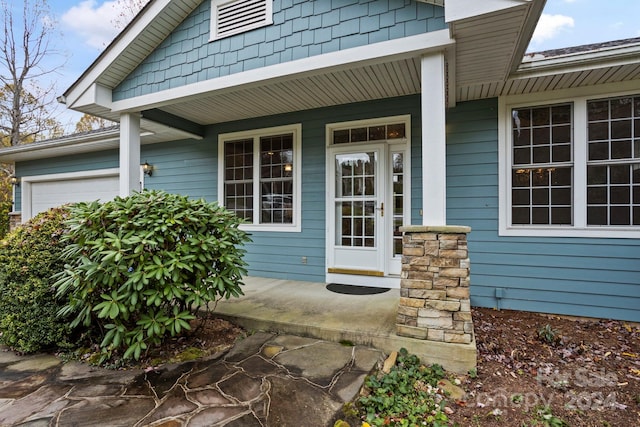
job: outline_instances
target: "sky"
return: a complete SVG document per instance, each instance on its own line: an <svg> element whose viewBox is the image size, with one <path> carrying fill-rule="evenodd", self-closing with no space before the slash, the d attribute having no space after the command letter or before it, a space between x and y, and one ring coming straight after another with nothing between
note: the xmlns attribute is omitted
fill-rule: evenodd
<svg viewBox="0 0 640 427"><path fill-rule="evenodd" d="M640 1L635 0L552 0L548 0L527 52L538 52L546 50L627 38L640 37ZM56 40L57 48L65 59L64 64L56 76L59 94L63 93L97 57L115 35L113 23L118 14L115 0L50 0L50 7L62 33ZM81 115L67 113L62 120L65 125L76 122ZM51 59L60 62L60 55Z"/></svg>

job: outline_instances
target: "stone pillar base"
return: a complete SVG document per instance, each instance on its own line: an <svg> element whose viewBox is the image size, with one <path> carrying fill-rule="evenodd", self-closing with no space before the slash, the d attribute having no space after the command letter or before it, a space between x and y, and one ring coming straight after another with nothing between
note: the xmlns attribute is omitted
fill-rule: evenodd
<svg viewBox="0 0 640 427"><path fill-rule="evenodd" d="M16 228L22 223L22 219L21 212L10 212L9 215L9 232L13 231Z"/></svg>
<svg viewBox="0 0 640 427"><path fill-rule="evenodd" d="M470 263L468 255L467 238L470 228L463 226L408 226L400 229L404 232L403 243L403 258L400 301L397 314L396 335L434 342L454 344L473 344L475 349L475 341L470 306L469 284Z"/></svg>

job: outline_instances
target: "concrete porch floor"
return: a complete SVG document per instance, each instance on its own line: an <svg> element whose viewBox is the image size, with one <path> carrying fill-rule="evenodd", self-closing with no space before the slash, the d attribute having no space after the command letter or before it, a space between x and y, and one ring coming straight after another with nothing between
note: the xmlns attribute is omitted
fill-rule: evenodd
<svg viewBox="0 0 640 427"><path fill-rule="evenodd" d="M347 342L374 347L388 354L403 347L420 358L423 363L437 363L450 371L464 373L476 366L475 340L470 344L456 344L415 339L396 335L396 315L400 293L398 289L392 289L384 293L369 295L354 295L340 294L327 290L326 284L322 283L284 280L255 277L244 277L243 297L220 301L214 311L220 316L233 321L250 331L269 331L310 337L335 342Z"/></svg>

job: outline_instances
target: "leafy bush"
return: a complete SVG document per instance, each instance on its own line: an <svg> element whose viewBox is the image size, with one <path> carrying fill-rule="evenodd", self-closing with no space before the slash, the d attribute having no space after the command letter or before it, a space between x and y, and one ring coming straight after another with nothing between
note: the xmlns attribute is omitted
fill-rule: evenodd
<svg viewBox="0 0 640 427"><path fill-rule="evenodd" d="M7 234L9 230L9 214L12 208L12 201L0 201L0 239L3 239Z"/></svg>
<svg viewBox="0 0 640 427"><path fill-rule="evenodd" d="M71 332L68 322L55 316L62 306L56 300L51 277L64 269L64 263L59 259L66 245L60 241L64 231L63 221L68 217L68 209L58 208L40 214L8 235L0 244L0 341L20 351L29 353L56 346L61 347L68 343Z"/></svg>
<svg viewBox="0 0 640 427"><path fill-rule="evenodd" d="M64 254L68 263L55 285L59 295L67 295L68 301L60 314L76 314L71 326L98 327L103 361L112 356L114 350L123 350L122 358L138 358L148 346L160 344L167 335L174 336L190 328L189 322L200 307L219 298L241 295L241 276L246 273L242 245L249 240L245 232L238 229L240 221L235 215L216 204L158 191L145 191L126 198L119 198L101 205L96 202L73 205L71 217L67 223L70 230L65 240L69 245Z"/></svg>
<svg viewBox="0 0 640 427"><path fill-rule="evenodd" d="M438 383L445 375L443 368L439 365L426 366L421 364L418 357L408 353L406 349L401 348L396 363L387 374L381 373L367 377L365 384L369 394L357 400L357 406L368 424L375 426L414 426L421 425L438 427L447 425L448 418L442 409L445 403L443 393L438 387Z"/></svg>

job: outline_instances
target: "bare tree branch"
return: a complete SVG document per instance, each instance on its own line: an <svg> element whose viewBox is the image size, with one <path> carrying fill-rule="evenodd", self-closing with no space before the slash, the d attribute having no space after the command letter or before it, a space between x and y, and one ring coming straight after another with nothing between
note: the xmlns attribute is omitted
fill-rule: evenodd
<svg viewBox="0 0 640 427"><path fill-rule="evenodd" d="M119 12L117 17L113 20L112 19L112 24L119 30L123 29L140 11L150 0L117 0L114 6Z"/></svg>
<svg viewBox="0 0 640 427"><path fill-rule="evenodd" d="M48 67L45 62L58 53L52 48L51 41L55 31L55 22L50 15L47 0L24 0L20 16L16 18L15 6L5 0L0 0L0 6L3 16L0 44L0 131L3 145L13 146L31 142L58 132L59 126L54 116L57 105L55 98L55 82L43 87L38 83L45 77L57 71L63 65Z"/></svg>

